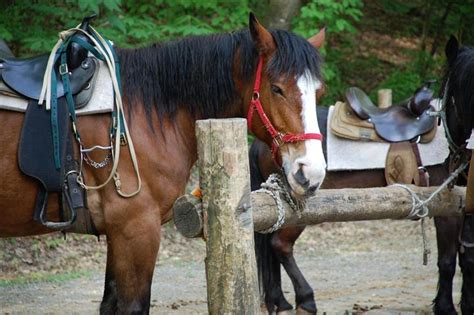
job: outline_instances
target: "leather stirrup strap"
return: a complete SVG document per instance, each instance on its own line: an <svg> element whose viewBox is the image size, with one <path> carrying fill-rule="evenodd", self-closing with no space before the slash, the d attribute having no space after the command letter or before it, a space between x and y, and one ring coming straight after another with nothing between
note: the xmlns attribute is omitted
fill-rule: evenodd
<svg viewBox="0 0 474 315"><path fill-rule="evenodd" d="M468 175L466 192L465 209L465 213L468 214L474 214L474 171L473 167L474 163L474 154L471 154L470 165Z"/></svg>
<svg viewBox="0 0 474 315"><path fill-rule="evenodd" d="M428 187L429 185L429 174L425 167L423 166L420 153L419 150L418 143L416 142L411 142L411 144L416 160L418 170L419 180L419 186L424 187Z"/></svg>

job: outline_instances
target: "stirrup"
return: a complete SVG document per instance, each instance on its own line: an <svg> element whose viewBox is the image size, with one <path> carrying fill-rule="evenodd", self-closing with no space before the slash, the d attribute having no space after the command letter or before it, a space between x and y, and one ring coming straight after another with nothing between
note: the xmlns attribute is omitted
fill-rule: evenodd
<svg viewBox="0 0 474 315"><path fill-rule="evenodd" d="M71 216L70 220L60 222L48 221L47 216L47 210L46 212L48 201L47 203L48 196L48 192L44 190L44 201L41 209L39 215L39 222L44 226L50 229L59 230L64 230L71 227L74 222L75 222L76 218L76 210L72 207L70 198L67 193L62 193L65 198L68 206L71 212ZM42 189L44 188L39 188Z"/></svg>

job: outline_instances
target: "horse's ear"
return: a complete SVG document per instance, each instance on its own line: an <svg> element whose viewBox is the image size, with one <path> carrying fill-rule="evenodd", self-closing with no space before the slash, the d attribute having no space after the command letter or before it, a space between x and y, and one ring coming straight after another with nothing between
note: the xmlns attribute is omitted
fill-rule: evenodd
<svg viewBox="0 0 474 315"><path fill-rule="evenodd" d="M309 38L308 41L312 46L318 49L319 49L323 46L325 41L326 27L323 27L317 34Z"/></svg>
<svg viewBox="0 0 474 315"><path fill-rule="evenodd" d="M272 35L267 29L261 25L253 13L251 12L249 15L249 29L253 40L259 52L264 55L271 55L276 49L276 45Z"/></svg>
<svg viewBox="0 0 474 315"><path fill-rule="evenodd" d="M449 64L451 64L457 57L459 47L459 43L457 39L454 35L451 35L446 45L445 49L445 53Z"/></svg>

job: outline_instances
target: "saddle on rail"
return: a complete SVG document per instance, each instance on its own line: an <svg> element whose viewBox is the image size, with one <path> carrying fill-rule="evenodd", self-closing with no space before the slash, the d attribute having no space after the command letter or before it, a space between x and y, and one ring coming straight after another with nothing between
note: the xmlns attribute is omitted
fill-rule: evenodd
<svg viewBox="0 0 474 315"><path fill-rule="evenodd" d="M385 175L387 184L400 183L415 184L423 186L428 186L428 175L422 163L417 143L427 143L433 140L436 134L437 128L436 118L429 113L435 110L430 104L434 92L427 86L423 86L414 93L413 97L402 103L385 108L380 108L374 105L368 96L360 89L355 87L349 88L346 92L346 103L340 102L336 104L330 123L330 130L337 136L351 140L364 141L386 142L391 144L386 159Z"/></svg>
<svg viewBox="0 0 474 315"><path fill-rule="evenodd" d="M0 41L0 93L27 99L28 103L21 132L18 153L18 160L20 171L38 181L39 185L33 217L42 224L51 229L63 230L72 229L79 232L94 233L95 229L86 210L85 190L78 184L79 165L75 157L73 128L71 119L73 115L72 111L86 105L92 95L93 78L97 68L97 61L91 57L87 57L88 51L80 46L69 46L67 52L67 64L59 57L52 67L57 79L55 92L54 109L47 110L45 105L38 104L47 67L49 55L43 55L27 59L16 59L3 41ZM50 193L58 194L61 221L51 221L47 219L48 197ZM89 22L96 16L84 18L81 28L87 30ZM68 80L61 80L63 75L68 76ZM77 228L77 220L82 226ZM74 105L72 109L70 104Z"/></svg>

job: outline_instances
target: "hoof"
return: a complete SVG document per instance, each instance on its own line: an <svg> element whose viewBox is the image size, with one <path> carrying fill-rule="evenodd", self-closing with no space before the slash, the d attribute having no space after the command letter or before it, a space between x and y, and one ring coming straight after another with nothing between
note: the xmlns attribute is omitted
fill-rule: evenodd
<svg viewBox="0 0 474 315"><path fill-rule="evenodd" d="M308 315L317 314L317 313L316 309L315 311L310 311L306 310L301 307L298 307L296 310L296 314L299 315Z"/></svg>

